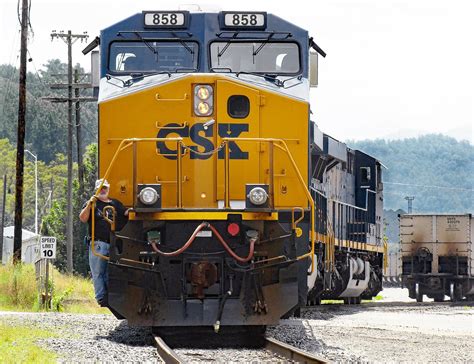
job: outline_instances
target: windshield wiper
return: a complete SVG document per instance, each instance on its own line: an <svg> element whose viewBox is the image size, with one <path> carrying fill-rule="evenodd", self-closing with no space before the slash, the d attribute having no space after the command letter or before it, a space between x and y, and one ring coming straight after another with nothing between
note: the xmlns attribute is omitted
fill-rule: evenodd
<svg viewBox="0 0 474 364"><path fill-rule="evenodd" d="M151 45L140 35L138 31L134 31L133 34L135 34L147 47L153 54L158 55L158 52L154 49L152 45ZM120 32L116 35L124 37L123 36L122 32Z"/></svg>
<svg viewBox="0 0 474 364"><path fill-rule="evenodd" d="M158 53L142 36L137 32L135 32L135 35L148 47L153 54L158 55Z"/></svg>
<svg viewBox="0 0 474 364"><path fill-rule="evenodd" d="M238 77L242 74L252 75L264 78L266 81L270 82L279 87L283 87L284 86L284 82L276 78L279 75L273 74L262 74L253 72L241 71L239 72L237 72L236 75Z"/></svg>
<svg viewBox="0 0 474 364"><path fill-rule="evenodd" d="M210 71L215 72L220 70L227 71L229 73L233 73L232 69L229 67L212 67L211 66Z"/></svg>
<svg viewBox="0 0 474 364"><path fill-rule="evenodd" d="M235 32L231 39L231 40L227 41L227 42L223 49L218 53L217 57L220 58L226 51L230 45L232 41L233 40L236 39L237 35L241 32Z"/></svg>
<svg viewBox="0 0 474 364"><path fill-rule="evenodd" d="M105 75L108 82L113 85L119 87L128 87L132 85L136 82L138 82L148 77L161 74L166 74L170 77L171 77L171 73L167 71L159 71L161 72L156 72L147 74L139 73L132 73L130 74L130 78L126 80L124 80L118 77L108 74ZM122 83L122 85L118 85L110 82L111 78L112 79L116 80Z"/></svg>
<svg viewBox="0 0 474 364"><path fill-rule="evenodd" d="M194 55L194 50L185 43L185 41L178 36L177 35L174 31L170 32L173 36L175 36L180 43L189 53Z"/></svg>
<svg viewBox="0 0 474 364"><path fill-rule="evenodd" d="M262 41L262 44L253 52L253 56L256 56L270 40L273 37L274 33L270 33L266 40Z"/></svg>

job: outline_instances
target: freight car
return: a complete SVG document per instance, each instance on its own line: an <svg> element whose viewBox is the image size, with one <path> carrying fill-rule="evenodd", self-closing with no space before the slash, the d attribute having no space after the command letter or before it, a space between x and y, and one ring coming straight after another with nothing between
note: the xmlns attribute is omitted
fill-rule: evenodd
<svg viewBox="0 0 474 364"><path fill-rule="evenodd" d="M401 259L402 285L408 289L410 297L422 303L424 294L436 301L443 301L445 296L449 296L452 302L458 301L464 298L474 299L474 272L472 247L473 227L473 219L471 214L452 214L446 215L432 214L399 214L401 247L400 251Z"/></svg>
<svg viewBox="0 0 474 364"><path fill-rule="evenodd" d="M381 290L383 251L381 240L382 200L381 164L377 160L322 133L310 116L310 87L317 85L317 56L325 54L304 29L274 15L263 12L208 12L180 11L143 11L107 28L84 52L100 44L99 123L99 176L109 179L111 195L133 209L125 228L118 232L111 217L110 257L102 256L92 247L93 253L109 261L109 304L112 311L135 325L166 328L177 327L213 328L216 332L223 326L254 332L295 312L309 301L313 303L323 297L344 297L349 303L372 297Z"/></svg>

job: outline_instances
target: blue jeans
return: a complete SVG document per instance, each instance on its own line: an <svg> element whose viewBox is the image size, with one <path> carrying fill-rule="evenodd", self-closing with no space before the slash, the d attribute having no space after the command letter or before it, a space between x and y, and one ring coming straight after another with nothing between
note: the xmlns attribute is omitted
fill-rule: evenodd
<svg viewBox="0 0 474 364"><path fill-rule="evenodd" d="M95 298L99 303L105 299L107 299L108 287L108 261L104 260L97 256L92 253L92 242L89 247L89 261L95 293ZM94 246L96 252L109 257L109 243L104 242L96 239Z"/></svg>

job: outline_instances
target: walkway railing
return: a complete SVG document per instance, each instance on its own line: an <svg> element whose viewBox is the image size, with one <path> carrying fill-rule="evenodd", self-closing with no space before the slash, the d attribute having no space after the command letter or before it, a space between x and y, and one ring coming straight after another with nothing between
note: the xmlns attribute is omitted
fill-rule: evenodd
<svg viewBox="0 0 474 364"><path fill-rule="evenodd" d="M300 184L304 192L310 207L310 236L311 248L310 252L297 257L297 260L311 258L311 273L315 268L314 251L315 253L315 233L313 228L315 217L315 204L301 173L286 143L283 139L266 138L223 138L220 146L213 151L216 153L224 147L225 152L224 165L224 208L230 208L230 150L229 146L230 142L269 143L269 162L270 166L269 173L270 178L269 191L273 207L275 206L273 157L275 148L282 150L287 156L294 170ZM177 149L176 157L177 165L177 176L176 180L177 200L177 208L183 208L182 190L183 176L182 165L183 149L190 149L183 142L183 138L178 137L174 138L130 138L121 140L121 141L102 179L102 182L96 191L92 200L92 212L95 208L95 200L99 194L104 182L109 176L111 172L119 154L128 148L132 146L133 160L133 195L136 196L137 180L137 143L155 142L175 142ZM92 214L91 249L94 255L109 261L109 257L102 255L95 250L94 240L95 228L95 214Z"/></svg>

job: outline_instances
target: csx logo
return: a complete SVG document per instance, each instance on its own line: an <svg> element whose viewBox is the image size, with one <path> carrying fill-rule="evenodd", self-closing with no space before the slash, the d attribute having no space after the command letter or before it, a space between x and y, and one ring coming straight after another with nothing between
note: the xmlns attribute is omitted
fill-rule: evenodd
<svg viewBox="0 0 474 364"><path fill-rule="evenodd" d="M171 123L164 126L157 134L157 138L165 138L172 134L177 134L184 138L190 138L195 145L189 146L191 150L207 153L215 149L213 142L207 138L212 138L215 130L212 126L206 129L204 128L204 124L200 123L195 124L191 127L187 126L181 129L169 129L181 126L175 123ZM242 132L248 132L249 128L249 124L218 124L217 128L219 137L237 138ZM235 142L229 142L229 155L230 159L248 159L248 152L242 151ZM169 159L176 160L177 151L168 148L165 142L157 142L157 148L159 153ZM190 153L190 159L208 159L212 155L202 155L194 153ZM224 148L218 152L218 159L225 159Z"/></svg>

